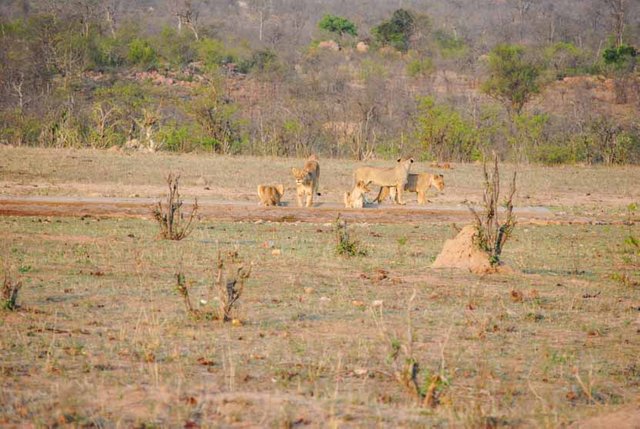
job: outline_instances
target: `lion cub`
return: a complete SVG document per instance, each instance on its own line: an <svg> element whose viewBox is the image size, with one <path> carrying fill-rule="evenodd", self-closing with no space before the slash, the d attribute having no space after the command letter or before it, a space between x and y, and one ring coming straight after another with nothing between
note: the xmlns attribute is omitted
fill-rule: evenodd
<svg viewBox="0 0 640 429"><path fill-rule="evenodd" d="M359 180L351 192L345 192L344 197L345 208L364 208L365 204L365 194L371 190L368 188L369 182L365 183L363 180Z"/></svg>
<svg viewBox="0 0 640 429"><path fill-rule="evenodd" d="M296 190L298 206L301 207L303 206L302 198L306 196L305 207L311 207L313 203L313 195L321 195L318 192L319 178L320 172L319 161L317 155L313 154L306 161L302 169L296 168L292 168L292 173L296 182Z"/></svg>
<svg viewBox="0 0 640 429"><path fill-rule="evenodd" d="M284 184L279 184L274 186L268 185L258 185L257 189L261 204L267 206L279 206L282 198L284 194Z"/></svg>

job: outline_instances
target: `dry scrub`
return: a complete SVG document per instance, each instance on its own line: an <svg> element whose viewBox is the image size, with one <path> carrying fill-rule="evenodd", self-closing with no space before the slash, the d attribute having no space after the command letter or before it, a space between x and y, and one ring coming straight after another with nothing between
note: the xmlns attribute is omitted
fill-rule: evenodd
<svg viewBox="0 0 640 429"><path fill-rule="evenodd" d="M225 322L236 320L233 316L234 311L237 306L238 301L244 292L245 283L251 274L252 266L247 267L236 251L231 251L226 253L224 258L219 251L216 263L216 274L211 290L218 294L216 299L217 305L210 306L203 308L197 308L192 304L190 296L190 288L183 273L176 273L176 289L183 299L188 313L195 319L218 320ZM209 300L205 300L205 306Z"/></svg>
<svg viewBox="0 0 640 429"><path fill-rule="evenodd" d="M513 214L513 200L516 190L516 172L514 172L508 196L502 205L506 210L503 221L500 220L499 211L500 183L498 162L498 158L494 154L494 164L493 171L490 175L487 170L486 161L483 165L483 212L479 214L473 207L468 206L475 219L475 225L477 232L475 238L475 242L478 247L489 254L489 260L493 266L500 264L500 257L505 243L511 235L516 224L515 216Z"/></svg>
<svg viewBox="0 0 640 429"><path fill-rule="evenodd" d="M196 198L191 212L186 220L182 211L183 202L180 196L179 189L179 180L180 176L170 173L166 179L169 190L167 197L166 206L163 206L161 201L159 201L153 211L153 216L160 227L160 237L171 240L181 240L190 234L195 225L194 221L198 212L198 203Z"/></svg>

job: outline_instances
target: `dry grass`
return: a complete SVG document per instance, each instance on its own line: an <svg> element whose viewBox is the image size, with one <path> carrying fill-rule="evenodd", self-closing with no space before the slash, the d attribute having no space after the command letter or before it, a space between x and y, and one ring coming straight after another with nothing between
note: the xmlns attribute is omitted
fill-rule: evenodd
<svg viewBox="0 0 640 429"><path fill-rule="evenodd" d="M517 230L502 257L522 274L477 277L467 273L427 268L452 230L447 225L351 225L371 252L365 258L336 258L333 226L306 224L201 223L183 242L157 241L152 221L57 218L1 218L0 231L11 251L32 269L23 275L21 301L30 311L2 313L2 380L0 419L4 424L32 422L49 426L64 419L75 424L182 425L186 422L267 425L302 422L321 427L332 422L341 426L452 424L473 427L495 422L516 426L556 426L630 402L640 394L640 374L637 367L639 291L609 279L625 264L622 244L630 229L624 226L527 226ZM176 264L189 274L193 303L206 299L215 271L210 265L218 250L231 247L255 261L250 287L245 290L238 316L244 326L218 325L185 318L183 303L174 290ZM396 338L406 338L408 299L416 291L412 306L412 355L433 377L444 362L448 385L438 397L438 406L425 415L408 396L386 361L389 348L370 309L381 309L387 330ZM579 237L579 255L557 245L573 237ZM516 287L523 299L513 301L511 292ZM429 394L423 371L418 379ZM384 268L386 276L371 275Z"/></svg>
<svg viewBox="0 0 640 429"><path fill-rule="evenodd" d="M519 225L501 256L516 272L480 277L462 271L429 269L445 240L455 234L449 224L428 221L394 225L348 224L369 253L362 258L337 257L333 224L203 221L182 241L158 240L153 220L84 218L0 217L3 250L16 262L22 283L19 311L0 311L0 425L148 426L341 426L558 427L592 415L609 413L636 401L640 391L638 324L640 291L635 283L614 281L616 274L636 275L639 253L630 251L625 238L640 236L640 227L633 216L628 225ZM209 192L207 198L228 198L233 184L250 200L256 184L272 173L288 184L287 167L300 161L160 155L148 158L99 152L46 151L4 148L0 172L4 193L128 193L127 186L148 197L164 193L163 171L181 171L188 196ZM526 167L518 170L521 201L558 201L582 216L598 204L608 213L627 216L628 199L638 199L638 168L595 169ZM250 280L232 317L244 321L240 325L213 323L186 317L182 298L176 291L176 266L185 274L194 309L204 300L210 304L215 255L232 248L253 264ZM471 176L481 182L481 167L464 165L446 172L448 188L436 199L452 202L481 197L481 189L472 189ZM339 199L354 163L324 160L322 184ZM400 340L419 367L389 361L390 338ZM415 395L427 408L420 407L397 378L406 366L419 387ZM210 184L196 185L196 172L208 168ZM256 165L257 177L250 177L241 164ZM219 179L225 171L238 179L232 184Z"/></svg>

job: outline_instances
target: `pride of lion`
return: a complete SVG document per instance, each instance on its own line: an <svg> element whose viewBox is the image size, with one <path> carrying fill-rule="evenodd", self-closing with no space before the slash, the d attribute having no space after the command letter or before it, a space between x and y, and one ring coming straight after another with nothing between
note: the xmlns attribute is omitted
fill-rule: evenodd
<svg viewBox="0 0 640 429"><path fill-rule="evenodd" d="M405 205L405 192L416 192L418 204L424 204L428 202L426 195L427 190L432 187L439 191L443 191L445 186L443 174L417 173L410 173L414 158L397 158L395 166L386 168L382 167L364 166L357 168L353 174L353 189L344 193L344 204L346 208L361 209L373 203L381 203L390 197L395 204ZM291 172L295 180L296 195L298 207L312 207L314 195L320 196L319 190L320 165L318 155L312 154L305 162L302 168L292 168ZM265 206L279 206L285 191L283 183L275 185L258 185L258 194L261 204ZM370 202L365 195L370 191L369 185L375 185L380 187L377 197Z"/></svg>

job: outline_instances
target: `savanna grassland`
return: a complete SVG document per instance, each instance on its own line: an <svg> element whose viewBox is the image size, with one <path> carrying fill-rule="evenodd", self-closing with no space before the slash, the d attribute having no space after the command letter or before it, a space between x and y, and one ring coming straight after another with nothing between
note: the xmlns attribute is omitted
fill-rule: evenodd
<svg viewBox="0 0 640 429"><path fill-rule="evenodd" d="M198 222L192 234L180 242L158 239L158 227L149 214L135 218L111 216L0 216L0 249L4 274L11 282L22 282L16 311L0 311L0 422L3 426L194 427L505 427L559 427L605 415L612 426L621 414L633 417L640 393L640 266L638 212L639 167L551 167L503 165L503 175L518 169L517 207L538 207L518 224L502 255L514 272L481 276L462 271L429 268L446 239L456 235L452 221L428 214L481 199L481 165L457 164L444 172L446 187L443 193L430 192L430 210L405 222L351 222L347 229L367 255L351 257L337 256L334 222L231 222L217 219L214 211ZM303 163L298 159L114 153L105 151L0 148L0 209L8 197L64 199L123 197L154 201L165 193L164 177L170 170L182 174L182 196L188 201L197 196L203 205L217 201L257 208L256 184L282 181L288 189L284 201L294 201L289 168ZM191 317L176 287L176 273L183 273L194 306L202 311L215 305L214 279L218 252L235 252L252 270L231 323ZM348 189L356 162L321 159L321 196L315 211L337 209L342 192ZM416 380L423 395L432 387L433 402L423 407L398 379L407 361L418 363ZM368 209L372 212L411 210L416 205L413 194L406 209L384 206ZM439 171L419 162L415 171ZM300 209L277 207L283 214Z"/></svg>

